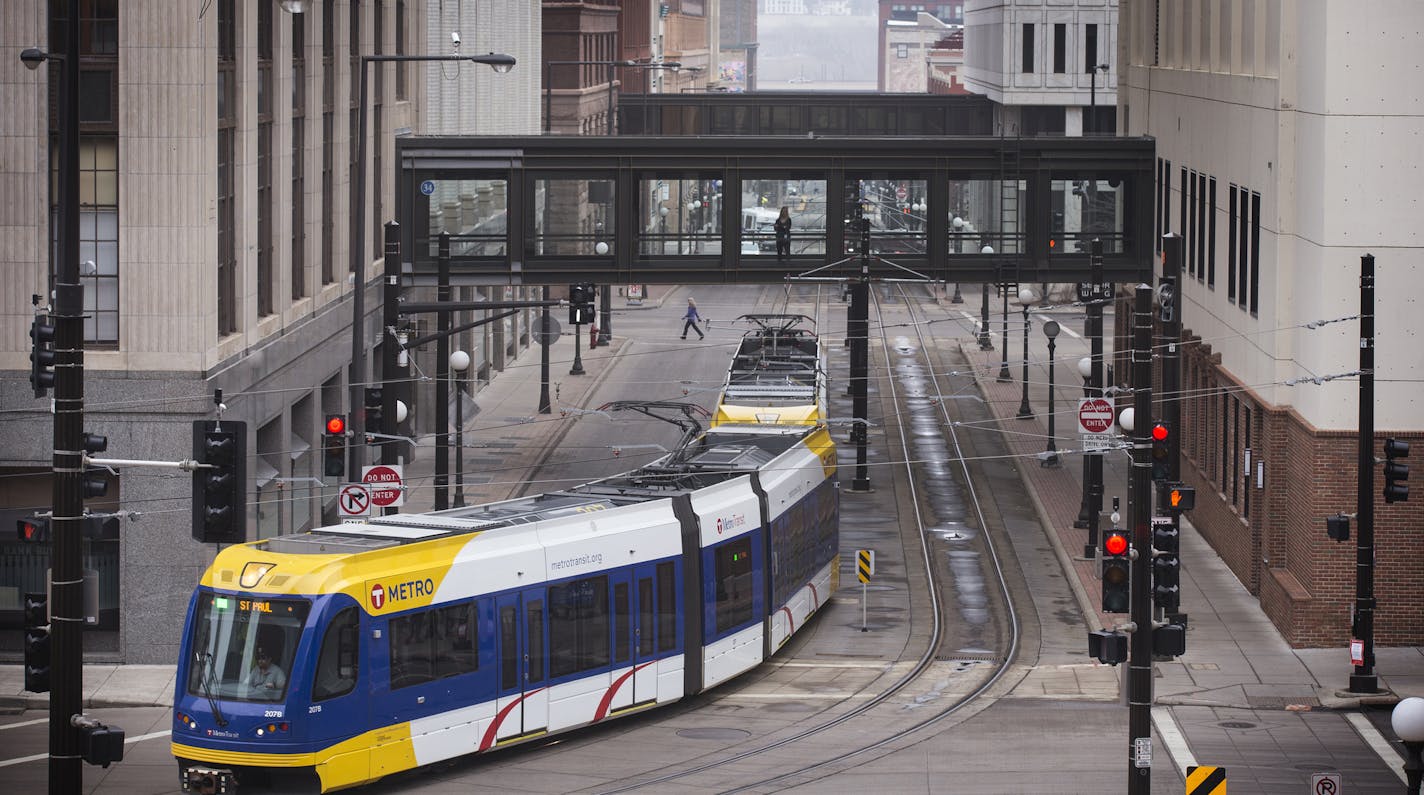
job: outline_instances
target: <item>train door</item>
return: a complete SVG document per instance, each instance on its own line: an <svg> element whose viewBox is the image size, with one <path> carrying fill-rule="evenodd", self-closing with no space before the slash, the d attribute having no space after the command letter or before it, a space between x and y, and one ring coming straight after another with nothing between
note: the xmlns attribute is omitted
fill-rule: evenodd
<svg viewBox="0 0 1424 795"><path fill-rule="evenodd" d="M612 598L612 630L613 634L612 661L616 686L608 705L609 711L617 711L635 703L634 696L636 670L626 679L619 678L627 676L629 667L637 665L633 660L633 651L635 639L635 627L633 623L633 577L626 569L611 576Z"/></svg>
<svg viewBox="0 0 1424 795"><path fill-rule="evenodd" d="M547 634L545 616L545 597L542 589L531 589L523 592L500 595L496 600L499 671L496 742L538 732L547 727L548 706L547 677Z"/></svg>
<svg viewBox="0 0 1424 795"><path fill-rule="evenodd" d="M636 671L633 678L632 703L636 704L655 700L657 696L657 665L653 663L657 657L657 628L658 620L654 565L635 567L632 617L634 666Z"/></svg>

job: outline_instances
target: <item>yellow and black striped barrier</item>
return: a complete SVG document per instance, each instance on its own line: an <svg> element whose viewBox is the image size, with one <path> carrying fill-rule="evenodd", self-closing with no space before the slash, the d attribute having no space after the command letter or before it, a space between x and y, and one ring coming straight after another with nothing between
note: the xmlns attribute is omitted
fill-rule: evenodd
<svg viewBox="0 0 1424 795"><path fill-rule="evenodd" d="M861 583L869 583L875 572L874 561L874 550L863 549L857 551L857 558L858 578Z"/></svg>
<svg viewBox="0 0 1424 795"><path fill-rule="evenodd" d="M1227 789L1226 768L1217 766L1192 766L1187 768L1185 788L1186 795L1226 795Z"/></svg>

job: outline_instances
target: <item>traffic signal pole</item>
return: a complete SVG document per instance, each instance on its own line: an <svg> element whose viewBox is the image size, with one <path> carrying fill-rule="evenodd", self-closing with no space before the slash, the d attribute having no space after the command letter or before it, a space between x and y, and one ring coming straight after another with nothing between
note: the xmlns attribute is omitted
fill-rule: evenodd
<svg viewBox="0 0 1424 795"><path fill-rule="evenodd" d="M437 395L435 403L436 447L434 482L434 510L446 510L449 506L449 352L450 312L446 308L437 312L437 325L438 333L436 359L436 375ZM437 303L447 306L451 300L450 275L450 234L443 231L439 236L437 260Z"/></svg>
<svg viewBox="0 0 1424 795"><path fill-rule="evenodd" d="M1362 642L1362 663L1355 666L1349 681L1349 693L1378 693L1377 677L1374 671L1374 636L1373 629L1375 608L1374 587L1374 388L1375 265L1373 255L1361 256L1360 299L1359 390L1359 432L1357 502L1358 525L1356 571L1356 594L1353 612L1352 637Z"/></svg>
<svg viewBox="0 0 1424 795"><path fill-rule="evenodd" d="M1129 795L1150 794L1152 745L1151 735L1152 671L1152 488L1149 432L1152 414L1152 286L1140 283L1135 290L1133 307L1131 365L1134 396L1134 421L1131 474L1129 480L1129 510L1134 554L1131 581L1131 618L1135 627L1129 643L1128 690L1129 712Z"/></svg>
<svg viewBox="0 0 1424 795"><path fill-rule="evenodd" d="M1168 233L1163 240L1162 278L1172 285L1169 305L1161 309L1161 337L1160 344L1162 397L1158 402L1160 415L1170 430L1168 460L1168 483L1181 482L1181 317L1181 273L1184 256L1184 239L1176 233ZM1180 539L1181 511L1171 510L1166 512L1177 535ZM1169 619L1176 619L1183 615L1179 609L1170 612Z"/></svg>
<svg viewBox="0 0 1424 795"><path fill-rule="evenodd" d="M83 492L83 360L83 289L79 277L80 232L79 127L81 2L68 0L66 15L67 43L61 70L63 86L59 92L60 145L59 216L61 226L56 256L54 313L55 364L52 475L52 547L50 612L52 668L49 719L49 792L79 794L83 785L79 737L70 720L82 710L82 632L84 627L82 554Z"/></svg>

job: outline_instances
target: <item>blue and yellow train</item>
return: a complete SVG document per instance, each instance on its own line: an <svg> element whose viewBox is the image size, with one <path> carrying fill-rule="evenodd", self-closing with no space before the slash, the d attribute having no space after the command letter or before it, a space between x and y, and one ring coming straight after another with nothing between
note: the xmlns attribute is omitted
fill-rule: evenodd
<svg viewBox="0 0 1424 795"><path fill-rule="evenodd" d="M820 339L810 327L815 321L801 314L746 314L737 319L753 325L740 341L727 373L712 424L739 423L814 425L826 421L826 355Z"/></svg>
<svg viewBox="0 0 1424 795"><path fill-rule="evenodd" d="M438 513L393 515L230 547L220 552L192 597L178 665L172 745L184 790L214 793L253 789L326 792L457 756L482 752L660 706L725 682L769 658L825 604L838 585L838 500L835 447L825 427L723 423L674 452L633 472L562 491Z"/></svg>

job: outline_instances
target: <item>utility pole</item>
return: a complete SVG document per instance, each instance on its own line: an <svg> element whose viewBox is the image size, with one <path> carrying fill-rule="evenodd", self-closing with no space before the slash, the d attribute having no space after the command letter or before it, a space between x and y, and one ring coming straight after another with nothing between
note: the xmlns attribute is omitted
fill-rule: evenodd
<svg viewBox="0 0 1424 795"><path fill-rule="evenodd" d="M398 380L400 346L396 331L399 321L399 304L402 268L400 260L400 228L398 223L392 221L385 224L385 244L383 310L381 401L381 427L373 430L388 436L395 436L398 428L396 382L407 383L403 377ZM383 465L394 466L399 463L400 451L390 439L381 438L380 460Z"/></svg>
<svg viewBox="0 0 1424 795"><path fill-rule="evenodd" d="M55 360L51 524L53 540L50 607L52 676L49 716L49 787L51 793L80 793L83 786L79 734L70 721L82 711L82 637L84 628L82 550L84 457L84 381L83 288L79 276L80 219L79 128L81 0L68 0L65 24L67 31L60 92L60 126L59 243L55 261L54 338Z"/></svg>
<svg viewBox="0 0 1424 795"><path fill-rule="evenodd" d="M869 220L861 217L860 222L861 273L852 282L852 293L848 324L851 337L851 374L854 420L852 434L857 446L856 461L856 473L852 483L852 492L872 492L868 474L867 452L868 432L868 323L870 236Z"/></svg>
<svg viewBox="0 0 1424 795"><path fill-rule="evenodd" d="M1377 677L1374 672L1374 616L1376 604L1374 593L1374 424L1374 348L1375 304L1374 287L1375 265L1373 255L1365 254L1361 259L1360 294L1359 393L1359 432L1357 502L1358 527L1356 569L1356 595L1353 607L1352 637L1362 643L1362 659L1350 677L1349 691L1353 693L1378 693Z"/></svg>
<svg viewBox="0 0 1424 795"><path fill-rule="evenodd" d="M449 508L449 370L449 359L450 311L442 308L437 314L436 388L438 397L435 402L436 444L434 510L443 510ZM450 236L448 232L441 232L438 239L437 260L437 302L445 306L451 302L450 273Z"/></svg>
<svg viewBox="0 0 1424 795"><path fill-rule="evenodd" d="M1129 723L1129 795L1149 795L1151 782L1151 705L1153 697L1152 616L1152 488L1149 432L1152 414L1152 287L1139 283L1134 293L1131 358L1134 399L1134 420L1131 473L1129 480L1129 506L1133 554L1131 576L1130 613L1134 627L1130 640L1128 679Z"/></svg>
<svg viewBox="0 0 1424 795"><path fill-rule="evenodd" d="M1101 238L1094 238L1091 244L1090 271L1091 286L1088 297L1086 332L1090 340L1090 366L1087 398L1102 398L1104 389L1103 334L1103 304L1113 297L1104 282L1104 269ZM1083 555L1091 560L1097 551L1103 500L1103 451L1096 450L1085 454L1085 505L1087 537Z"/></svg>
<svg viewBox="0 0 1424 795"><path fill-rule="evenodd" d="M1181 274L1184 257L1184 239L1178 233L1167 233L1163 239L1163 266L1159 292L1161 327L1160 343L1162 396L1158 402L1161 407L1159 411L1169 430L1168 483L1176 484L1181 482L1181 329ZM1181 527L1181 511L1170 510L1165 513L1179 539ZM1182 623L1180 606L1170 615L1164 617L1172 623Z"/></svg>

